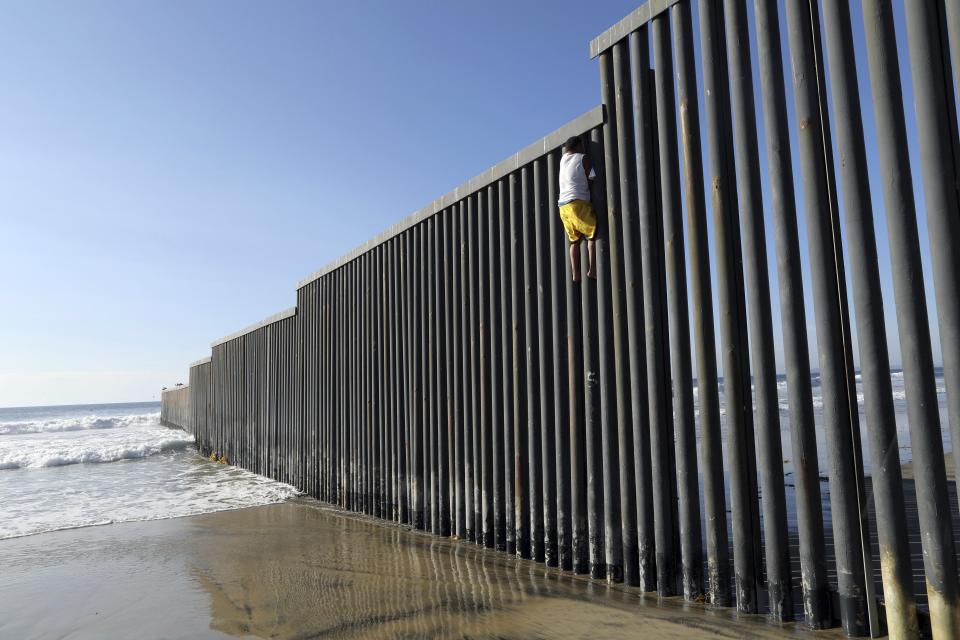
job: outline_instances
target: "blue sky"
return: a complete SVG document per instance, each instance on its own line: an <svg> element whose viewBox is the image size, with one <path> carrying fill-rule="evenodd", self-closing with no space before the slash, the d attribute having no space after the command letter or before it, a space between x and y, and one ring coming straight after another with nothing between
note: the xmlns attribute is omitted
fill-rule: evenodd
<svg viewBox="0 0 960 640"><path fill-rule="evenodd" d="M634 8L639 0L555 1L546 12L540 2L203 2L172 1L6 2L0 29L0 329L0 406L157 399L160 386L186 380L186 364L209 354L210 341L295 303L295 282L392 223L599 102L598 63L588 58L588 41ZM897 345L880 185L873 185L892 350ZM865 107L870 96L858 5L853 14ZM872 112L865 110L868 150L872 155ZM775 270L771 271L774 301L777 297Z"/></svg>

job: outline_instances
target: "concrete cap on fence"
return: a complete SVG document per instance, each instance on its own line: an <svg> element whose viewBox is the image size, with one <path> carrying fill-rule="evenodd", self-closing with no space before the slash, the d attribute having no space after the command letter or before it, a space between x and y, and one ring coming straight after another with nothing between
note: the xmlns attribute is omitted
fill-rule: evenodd
<svg viewBox="0 0 960 640"><path fill-rule="evenodd" d="M622 40L660 14L681 0L649 0L595 38L589 43L590 57L595 58L618 42Z"/></svg>
<svg viewBox="0 0 960 640"><path fill-rule="evenodd" d="M222 344L251 332L279 321L296 315L297 307L295 306L267 317L255 323L215 341L211 343L211 348L215 347Z"/></svg>

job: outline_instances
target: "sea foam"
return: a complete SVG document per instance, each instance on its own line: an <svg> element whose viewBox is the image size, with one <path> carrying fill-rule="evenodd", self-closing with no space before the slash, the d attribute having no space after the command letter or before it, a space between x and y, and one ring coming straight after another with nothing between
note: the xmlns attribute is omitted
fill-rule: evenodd
<svg viewBox="0 0 960 640"><path fill-rule="evenodd" d="M140 415L51 420L43 422L26 422L0 425L7 428L6 437L0 439L0 470L27 468L40 468L85 463L105 463L146 457L170 451L182 450L193 443L193 437L185 432L172 430L159 425L157 414Z"/></svg>
<svg viewBox="0 0 960 640"><path fill-rule="evenodd" d="M159 412L146 414L114 416L99 416L95 415L54 419L0 423L0 436L9 435L19 435L41 433L50 433L121 428L139 425L152 425L157 423L159 418Z"/></svg>
<svg viewBox="0 0 960 640"><path fill-rule="evenodd" d="M103 463L142 458L165 452L186 449L193 441L192 437L156 438L149 442L109 443L96 442L90 445L83 443L47 443L30 450L4 450L0 447L0 470L6 470L22 468L41 468L86 463Z"/></svg>
<svg viewBox="0 0 960 640"><path fill-rule="evenodd" d="M280 502L299 494L295 488L238 468L209 461L193 449L194 438L186 432L161 426L155 403L140 408L121 405L24 409L0 409L0 524L0 539L103 524L171 518Z"/></svg>

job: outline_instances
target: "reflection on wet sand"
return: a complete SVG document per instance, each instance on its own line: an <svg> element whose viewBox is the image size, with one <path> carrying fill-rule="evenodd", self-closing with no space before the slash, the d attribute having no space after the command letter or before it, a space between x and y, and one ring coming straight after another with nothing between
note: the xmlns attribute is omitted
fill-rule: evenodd
<svg viewBox="0 0 960 640"><path fill-rule="evenodd" d="M605 638L778 637L804 635L794 627L770 627L760 618L739 619L728 611L705 611L701 606L659 601L627 588L611 587L461 542L450 541L338 512L305 501L191 518L190 542L195 552L189 574L210 597L211 628L231 635L282 638L386 638L409 637L450 638Z"/></svg>
<svg viewBox="0 0 960 640"><path fill-rule="evenodd" d="M301 501L160 521L127 523L61 531L0 541L0 638L69 638L73 640L100 640L104 638L181 639L246 637L273 638L590 638L722 638L843 637L839 629L810 634L793 625L778 627L758 616L739 617L729 609L710 611L701 606L578 577L467 543L443 539L326 508L313 501Z"/></svg>

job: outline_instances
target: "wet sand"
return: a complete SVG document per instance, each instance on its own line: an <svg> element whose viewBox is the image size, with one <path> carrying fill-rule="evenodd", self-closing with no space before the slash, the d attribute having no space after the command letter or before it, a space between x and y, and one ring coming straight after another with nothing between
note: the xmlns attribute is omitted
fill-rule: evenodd
<svg viewBox="0 0 960 640"><path fill-rule="evenodd" d="M950 482L954 482L956 477L955 472L955 460L952 451L944 451L944 458L947 478ZM914 464L912 460L902 463L902 476L904 480L914 480Z"/></svg>
<svg viewBox="0 0 960 640"><path fill-rule="evenodd" d="M0 541L0 637L5 638L399 638L723 638L842 637L838 630L810 634L794 625L777 626L758 616L738 616L729 610L712 610L674 598L662 599L621 586L608 586L480 548L339 512L306 499L288 503L168 520L91 527Z"/></svg>

